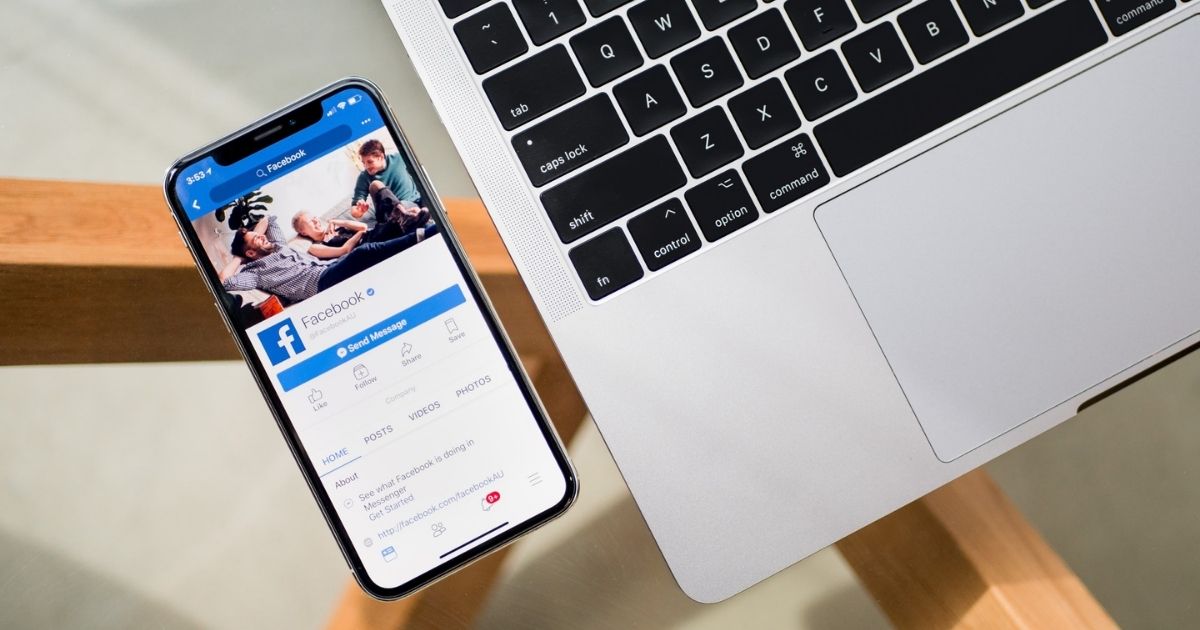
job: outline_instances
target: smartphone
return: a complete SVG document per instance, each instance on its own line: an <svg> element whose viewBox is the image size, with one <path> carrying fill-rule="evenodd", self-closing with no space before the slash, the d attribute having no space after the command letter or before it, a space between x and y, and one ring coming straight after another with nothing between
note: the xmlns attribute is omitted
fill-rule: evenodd
<svg viewBox="0 0 1200 630"><path fill-rule="evenodd" d="M379 90L365 79L344 79L177 161L167 172L165 194L180 231L228 329L236 341L356 579L365 591L381 600L403 597L561 515L576 498L577 479L563 448L446 219L445 212Z"/></svg>

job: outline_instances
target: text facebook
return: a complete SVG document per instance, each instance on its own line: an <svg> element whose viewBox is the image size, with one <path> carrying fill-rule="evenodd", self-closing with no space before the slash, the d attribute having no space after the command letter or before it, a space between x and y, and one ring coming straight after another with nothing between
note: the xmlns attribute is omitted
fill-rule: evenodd
<svg viewBox="0 0 1200 630"><path fill-rule="evenodd" d="M289 164L305 157L306 153L304 149L299 149L293 153L275 162L267 164L266 167L267 172L273 172L280 169Z"/></svg>
<svg viewBox="0 0 1200 630"><path fill-rule="evenodd" d="M366 299L362 292L358 291L347 298L335 303L331 303L328 307L316 313L302 316L301 319L306 330L311 326L315 326L343 312L347 311L352 307L362 302Z"/></svg>

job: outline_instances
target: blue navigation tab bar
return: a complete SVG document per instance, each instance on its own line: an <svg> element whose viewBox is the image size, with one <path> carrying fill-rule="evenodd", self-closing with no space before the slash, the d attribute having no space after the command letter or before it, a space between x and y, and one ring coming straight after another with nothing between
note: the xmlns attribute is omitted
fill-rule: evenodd
<svg viewBox="0 0 1200 630"><path fill-rule="evenodd" d="M458 285L453 285L422 301L352 336L277 374L277 378L285 392L290 391L319 376L357 357L466 302L464 294Z"/></svg>

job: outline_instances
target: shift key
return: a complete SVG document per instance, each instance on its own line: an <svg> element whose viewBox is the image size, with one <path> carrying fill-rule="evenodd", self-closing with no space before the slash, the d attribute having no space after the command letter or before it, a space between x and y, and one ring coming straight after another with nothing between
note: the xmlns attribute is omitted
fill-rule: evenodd
<svg viewBox="0 0 1200 630"><path fill-rule="evenodd" d="M612 157L582 173L542 193L540 198L550 220L563 243L570 243L682 187L688 181L666 138L661 134Z"/></svg>
<svg viewBox="0 0 1200 630"><path fill-rule="evenodd" d="M608 95L600 94L549 118L513 138L512 143L515 151L533 185L540 186L563 176L627 143L629 138Z"/></svg>

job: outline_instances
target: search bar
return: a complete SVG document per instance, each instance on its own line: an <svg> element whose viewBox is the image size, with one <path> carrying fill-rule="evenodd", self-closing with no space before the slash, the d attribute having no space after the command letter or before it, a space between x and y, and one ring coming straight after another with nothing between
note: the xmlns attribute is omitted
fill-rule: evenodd
<svg viewBox="0 0 1200 630"><path fill-rule="evenodd" d="M291 171L303 164L345 144L351 139L352 131L348 125L342 125L323 133L303 143L217 185L211 189L210 198L214 204L222 204L237 197L243 193Z"/></svg>

